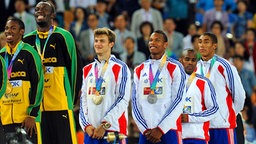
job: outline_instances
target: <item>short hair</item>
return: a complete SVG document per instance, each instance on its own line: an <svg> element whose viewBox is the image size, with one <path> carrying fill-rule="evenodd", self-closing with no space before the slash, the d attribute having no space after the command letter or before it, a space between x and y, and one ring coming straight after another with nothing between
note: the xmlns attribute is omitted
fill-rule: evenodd
<svg viewBox="0 0 256 144"><path fill-rule="evenodd" d="M95 16L98 21L99 19L99 15L95 13L89 13L87 17L87 21L91 15Z"/></svg>
<svg viewBox="0 0 256 144"><path fill-rule="evenodd" d="M196 57L197 57L197 53L193 48L189 48L184 50L183 51L181 56L183 57L186 56L189 52L193 52L195 56Z"/></svg>
<svg viewBox="0 0 256 144"><path fill-rule="evenodd" d="M6 22L7 23L9 21L13 21L17 23L19 25L20 29L24 29L25 31L25 26L24 22L20 19L16 17L9 17Z"/></svg>
<svg viewBox="0 0 256 144"><path fill-rule="evenodd" d="M107 36L109 40L109 42L114 42L115 44L116 35L113 31L108 28L104 27L102 28L98 28L95 30L94 31L94 37L100 35L107 35Z"/></svg>
<svg viewBox="0 0 256 144"><path fill-rule="evenodd" d="M147 25L150 26L151 31L150 34L152 34L154 30L153 24L151 22L145 21L146 22L142 22L140 25L139 29L141 34L143 34L142 29L143 27Z"/></svg>
<svg viewBox="0 0 256 144"><path fill-rule="evenodd" d="M247 28L246 30L246 34L249 30L250 31L254 34L255 37L256 35L256 33L254 28Z"/></svg>
<svg viewBox="0 0 256 144"><path fill-rule="evenodd" d="M194 43L197 37L198 38L201 36L199 34L195 34L193 35L192 35L191 39L191 43Z"/></svg>
<svg viewBox="0 0 256 144"><path fill-rule="evenodd" d="M217 44L218 42L216 35L210 32L206 32L201 35L203 36L209 36L211 39L213 43Z"/></svg>
<svg viewBox="0 0 256 144"><path fill-rule="evenodd" d="M215 20L215 22L214 20L210 26L210 30L211 29L215 26L213 25L217 25L216 24L220 26L220 30L223 31L224 29L224 27L221 21Z"/></svg>
<svg viewBox="0 0 256 144"><path fill-rule="evenodd" d="M125 41L129 39L132 40L133 43L135 43L135 39L133 37L129 36L125 38Z"/></svg>
<svg viewBox="0 0 256 144"><path fill-rule="evenodd" d="M139 0L139 4L141 4L141 1L143 0ZM152 4L152 0L148 0L151 2Z"/></svg>
<svg viewBox="0 0 256 144"><path fill-rule="evenodd" d="M244 56L243 56L236 54L233 56L233 59L238 59L242 61L244 60Z"/></svg>
<svg viewBox="0 0 256 144"><path fill-rule="evenodd" d="M164 42L168 42L168 39L165 33L161 30L157 30L152 33L154 33L161 34L163 36Z"/></svg>

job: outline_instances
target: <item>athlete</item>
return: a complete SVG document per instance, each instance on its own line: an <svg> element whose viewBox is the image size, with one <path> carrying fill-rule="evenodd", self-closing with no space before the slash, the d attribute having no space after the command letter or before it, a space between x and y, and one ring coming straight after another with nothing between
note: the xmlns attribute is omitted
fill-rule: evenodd
<svg viewBox="0 0 256 144"><path fill-rule="evenodd" d="M80 116L79 118L81 127L85 132L85 138L84 143L89 144L103 144L107 143L106 139L102 139L110 132L117 132L118 134L127 135L128 113L128 104L130 99L131 83L131 75L128 66L123 62L119 60L113 55L111 55L111 51L115 43L116 36L114 32L107 28L99 28L94 31L94 47L97 57L93 63L87 65L83 69L83 82L81 98L80 112ZM125 143L125 139L117 141L119 137L115 137L116 142Z"/></svg>
<svg viewBox="0 0 256 144"><path fill-rule="evenodd" d="M182 64L187 74L187 78L186 89L187 91L185 99L185 104L183 109L182 118L182 132L183 144L207 144L209 140L209 122L216 114L218 107L216 100L216 95L215 90L211 82L206 78L202 76L195 73L195 69L197 64L197 52L193 49L188 49L183 51L181 58L179 60Z"/></svg>
<svg viewBox="0 0 256 144"><path fill-rule="evenodd" d="M225 59L215 55L215 51L217 48L217 38L215 34L209 33L205 33L200 36L199 41L199 51L202 56L200 60L197 64L197 68L196 73L200 74L208 78L212 83L215 89L216 93L216 98L219 109L215 118L210 120L210 139L209 144L236 144L236 135L235 131L236 125L236 115L243 109L245 98L245 92L236 68L232 65Z"/></svg>
<svg viewBox="0 0 256 144"><path fill-rule="evenodd" d="M81 87L79 80L81 80L81 75L79 75L80 71L83 69L79 67L79 62L74 40L71 34L67 31L51 24L56 15L55 8L51 2L47 1L41 1L36 5L35 10L34 16L37 23L37 30L34 31L25 36L24 41L28 43L34 47L37 51L41 57L42 62L44 67L44 96L42 104L42 117L41 121L42 131L42 135L43 143L48 144L77 144L75 125L73 113L74 102L78 92Z"/></svg>
<svg viewBox="0 0 256 144"><path fill-rule="evenodd" d="M11 18L7 20L4 33L5 33L7 43L5 47L1 49L0 54L5 60L5 64L7 68L8 79L6 91L4 95L1 99L1 121L3 125L5 135L8 135L8 133L15 133L18 127L23 127L26 131L29 137L28 138L31 142L36 143L41 143L40 135L40 125L36 123L35 119L38 115L41 102L42 102L43 92L43 82L44 84L42 64L39 56L32 46L23 42L22 39L25 30L24 23L20 19L16 18Z"/></svg>
<svg viewBox="0 0 256 144"><path fill-rule="evenodd" d="M163 31L158 30L152 33L150 37L148 45L150 52L150 59L137 66L134 72L134 82L132 98L132 106L133 116L136 123L141 133L139 139L139 143L142 144L160 143L164 144L172 142L172 144L182 144L181 133L181 119L179 119L183 106L183 98L185 95L185 87L186 75L182 66L179 62L173 59L169 58L165 55L165 50L168 44L167 37Z"/></svg>

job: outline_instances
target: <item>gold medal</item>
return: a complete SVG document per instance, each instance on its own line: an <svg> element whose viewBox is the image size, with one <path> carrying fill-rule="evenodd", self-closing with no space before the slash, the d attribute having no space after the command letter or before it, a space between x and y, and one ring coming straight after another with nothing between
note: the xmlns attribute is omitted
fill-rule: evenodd
<svg viewBox="0 0 256 144"><path fill-rule="evenodd" d="M103 96L98 95L94 95L92 99L94 104L97 105L101 104L103 100Z"/></svg>
<svg viewBox="0 0 256 144"><path fill-rule="evenodd" d="M8 79L7 83L6 94L7 94L11 93L13 88L12 85Z"/></svg>

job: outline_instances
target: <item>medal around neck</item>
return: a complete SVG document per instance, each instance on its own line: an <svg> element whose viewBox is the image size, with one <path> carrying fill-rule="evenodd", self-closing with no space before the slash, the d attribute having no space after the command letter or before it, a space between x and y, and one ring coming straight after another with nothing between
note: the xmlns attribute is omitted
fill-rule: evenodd
<svg viewBox="0 0 256 144"><path fill-rule="evenodd" d="M8 79L7 83L6 94L10 94L11 93L13 88L12 85Z"/></svg>
<svg viewBox="0 0 256 144"><path fill-rule="evenodd" d="M157 101L157 95L153 92L151 92L147 97L148 102L151 104L155 104Z"/></svg>
<svg viewBox="0 0 256 144"><path fill-rule="evenodd" d="M92 99L94 104L97 105L101 104L103 100L103 96L100 95L98 91L96 91L95 94Z"/></svg>

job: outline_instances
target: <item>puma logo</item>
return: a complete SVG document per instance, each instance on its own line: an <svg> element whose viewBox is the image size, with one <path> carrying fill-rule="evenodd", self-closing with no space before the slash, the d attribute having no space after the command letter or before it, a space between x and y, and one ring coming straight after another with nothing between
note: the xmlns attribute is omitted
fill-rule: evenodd
<svg viewBox="0 0 256 144"><path fill-rule="evenodd" d="M23 61L24 63L24 59L20 60L22 59L18 59L17 61L23 64L24 64Z"/></svg>
<svg viewBox="0 0 256 144"><path fill-rule="evenodd" d="M62 117L67 119L67 114L63 114Z"/></svg>
<svg viewBox="0 0 256 144"><path fill-rule="evenodd" d="M56 43L53 45L54 44L50 44L50 48L51 46L54 50L55 49Z"/></svg>

